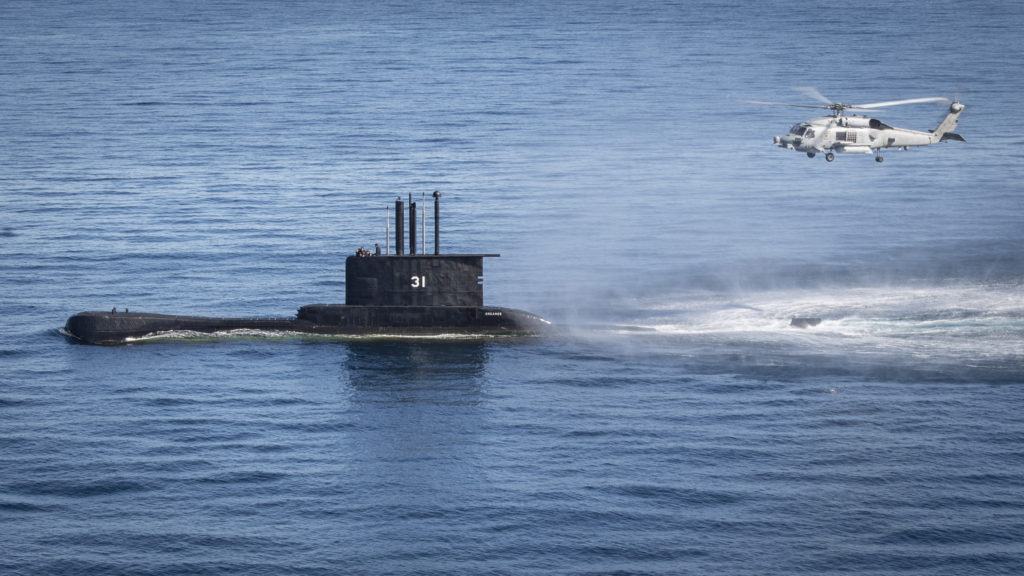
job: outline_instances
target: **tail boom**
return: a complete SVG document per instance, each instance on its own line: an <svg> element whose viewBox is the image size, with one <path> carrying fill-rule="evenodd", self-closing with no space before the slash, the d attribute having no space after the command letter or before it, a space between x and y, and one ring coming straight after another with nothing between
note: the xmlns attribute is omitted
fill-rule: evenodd
<svg viewBox="0 0 1024 576"><path fill-rule="evenodd" d="M953 132L957 126L959 117L964 109L964 105L955 101L950 105L949 112L936 129L930 133L932 143L949 140L964 141L963 137Z"/></svg>

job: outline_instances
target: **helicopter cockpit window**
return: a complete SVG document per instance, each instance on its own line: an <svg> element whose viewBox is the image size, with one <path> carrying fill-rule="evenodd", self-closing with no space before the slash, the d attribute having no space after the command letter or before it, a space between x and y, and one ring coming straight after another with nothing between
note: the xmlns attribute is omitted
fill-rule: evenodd
<svg viewBox="0 0 1024 576"><path fill-rule="evenodd" d="M813 129L807 128L805 134L803 135L807 138L813 138L815 137L815 133Z"/></svg>
<svg viewBox="0 0 1024 576"><path fill-rule="evenodd" d="M797 136L802 136L806 130L806 126L801 124L797 124L791 128L790 133Z"/></svg>

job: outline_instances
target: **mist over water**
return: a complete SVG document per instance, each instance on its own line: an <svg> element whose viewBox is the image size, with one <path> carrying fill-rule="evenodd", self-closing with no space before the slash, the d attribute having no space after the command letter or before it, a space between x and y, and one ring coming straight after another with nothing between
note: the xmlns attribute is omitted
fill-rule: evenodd
<svg viewBox="0 0 1024 576"><path fill-rule="evenodd" d="M176 2L52 4L14 0L0 7L0 483L0 573L237 574L435 573L1012 574L1021 572L1024 366L1024 157L1020 151L1024 9L1013 2L869 2L851 5L636 2ZM290 316L304 303L344 301L344 257L385 239L386 209L398 197L427 200L441 190L443 252L502 254L486 262L485 301L549 317L563 332L542 340L315 338L253 332L210 339L173 338L114 348L73 345L57 333L69 315L91 308L225 316ZM794 86L812 86L833 100L854 104L939 95L964 103L957 141L872 157L840 154L832 164L772 146L772 138L820 111L744 104L746 99L814 104ZM944 117L943 105L893 107L877 115L893 126L930 130ZM794 328L792 318L820 318L816 327Z"/></svg>

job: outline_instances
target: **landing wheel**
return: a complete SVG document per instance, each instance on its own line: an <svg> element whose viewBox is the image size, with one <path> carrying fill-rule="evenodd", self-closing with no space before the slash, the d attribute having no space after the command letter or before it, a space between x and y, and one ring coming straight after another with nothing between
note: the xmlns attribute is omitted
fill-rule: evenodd
<svg viewBox="0 0 1024 576"><path fill-rule="evenodd" d="M816 155L816 153L814 152L807 152L806 154L808 158L814 158Z"/></svg>
<svg viewBox="0 0 1024 576"><path fill-rule="evenodd" d="M879 155L875 157L875 161L879 163L881 163L885 160L884 159L881 155Z"/></svg>
<svg viewBox="0 0 1024 576"><path fill-rule="evenodd" d="M825 157L826 161L831 162L835 159L835 155L832 153L830 152L825 155Z"/></svg>

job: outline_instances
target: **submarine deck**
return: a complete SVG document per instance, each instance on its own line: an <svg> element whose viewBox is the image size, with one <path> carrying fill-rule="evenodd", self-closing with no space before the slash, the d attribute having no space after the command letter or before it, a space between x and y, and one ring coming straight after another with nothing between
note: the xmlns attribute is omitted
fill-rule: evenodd
<svg viewBox="0 0 1024 576"><path fill-rule="evenodd" d="M497 307L435 306L358 306L338 304L313 304L301 307L295 318L227 318L160 314L141 312L92 311L75 314L67 320L63 333L77 341L88 344L111 345L126 344L138 339L173 333L187 333L212 334L244 330L254 330L329 335L380 335L429 336L445 334L529 336L541 335L549 329L550 323L539 317L521 310Z"/></svg>

